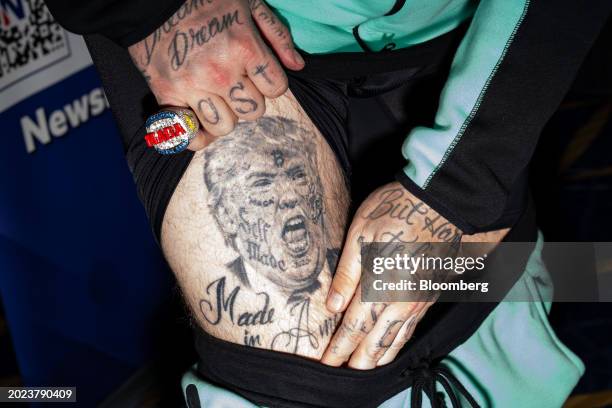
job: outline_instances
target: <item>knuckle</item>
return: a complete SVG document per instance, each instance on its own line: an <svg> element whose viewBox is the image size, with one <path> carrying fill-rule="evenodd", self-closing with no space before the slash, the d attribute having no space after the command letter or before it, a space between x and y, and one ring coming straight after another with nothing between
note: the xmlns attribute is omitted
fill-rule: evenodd
<svg viewBox="0 0 612 408"><path fill-rule="evenodd" d="M218 87L224 88L229 86L231 81L231 75L228 69L225 68L222 64L215 62L209 62L206 68L206 79L211 82Z"/></svg>
<svg viewBox="0 0 612 408"><path fill-rule="evenodd" d="M236 54L239 56L240 60L244 62L246 65L255 60L259 56L260 52L258 52L254 43L251 38L246 38L242 39L236 39L235 50Z"/></svg>
<svg viewBox="0 0 612 408"><path fill-rule="evenodd" d="M210 128L206 130L213 135L216 136L224 136L232 132L235 126L234 122L232 121L224 121L214 126L210 126Z"/></svg>
<svg viewBox="0 0 612 408"><path fill-rule="evenodd" d="M334 360L344 362L348 360L350 356L350 352L349 352L345 350L336 350L334 351L333 352Z"/></svg>
<svg viewBox="0 0 612 408"><path fill-rule="evenodd" d="M268 97L269 96L273 98L274 98L278 97L282 95L287 91L288 87L288 82L286 78L287 77L282 76L278 78L279 82L279 84L271 90L270 89Z"/></svg>
<svg viewBox="0 0 612 408"><path fill-rule="evenodd" d="M207 138L200 132L189 144L188 146L189 150L196 151L203 149L206 146L207 142Z"/></svg>
<svg viewBox="0 0 612 408"><path fill-rule="evenodd" d="M328 355L330 359L332 359L337 362L342 362L346 361L349 357L350 353L344 345L344 338L341 336L340 329L334 338L330 343L328 347L329 351Z"/></svg>
<svg viewBox="0 0 612 408"><path fill-rule="evenodd" d="M258 118L262 117L265 113L266 107L265 109L265 104L262 102L259 107L257 111L254 112L254 118Z"/></svg>
<svg viewBox="0 0 612 408"><path fill-rule="evenodd" d="M363 335L359 330L349 324L345 323L339 328L338 336L343 339L350 345L356 345L359 341Z"/></svg>
<svg viewBox="0 0 612 408"><path fill-rule="evenodd" d="M335 355L335 359L339 364L337 365L339 365L349 360L350 356L350 353L346 353L342 352Z"/></svg>
<svg viewBox="0 0 612 408"><path fill-rule="evenodd" d="M369 343L365 345L364 350L364 354L367 359L371 361L375 361L379 359L382 355L386 349L381 347L377 344L373 344Z"/></svg>
<svg viewBox="0 0 612 408"><path fill-rule="evenodd" d="M347 234L347 242L355 243L358 247L362 241L369 241L372 235L365 225L360 222L353 222L351 225Z"/></svg>
<svg viewBox="0 0 612 408"><path fill-rule="evenodd" d="M171 86L162 85L164 86L156 86L150 88L160 106L176 104L176 95L181 94Z"/></svg>
<svg viewBox="0 0 612 408"><path fill-rule="evenodd" d="M353 330L346 328L345 329L344 336L349 344L354 346L358 344L360 340L364 337L364 334L362 333L358 330Z"/></svg>
<svg viewBox="0 0 612 408"><path fill-rule="evenodd" d="M294 44L291 38L288 34L284 34L283 36L288 37L286 41L283 43L282 44L280 48L285 52L292 52L296 49L295 48Z"/></svg>
<svg viewBox="0 0 612 408"><path fill-rule="evenodd" d="M357 283L355 278L351 272L350 268L343 265L339 265L336 270L336 274L334 278L334 288L340 291L346 288L347 290L357 285Z"/></svg>

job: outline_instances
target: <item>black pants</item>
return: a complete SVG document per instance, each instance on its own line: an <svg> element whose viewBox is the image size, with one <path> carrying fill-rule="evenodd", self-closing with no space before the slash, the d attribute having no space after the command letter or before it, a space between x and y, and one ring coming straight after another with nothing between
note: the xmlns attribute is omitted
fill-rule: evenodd
<svg viewBox="0 0 612 408"><path fill-rule="evenodd" d="M453 52L461 37L463 27L434 40L408 49L376 54L349 54L305 57L306 67L303 72L289 74L290 89L337 156L351 184L353 202L358 204L374 189L393 180L397 172L405 164L399 148L412 126L431 123L439 94L449 68ZM198 371L203 378L240 394L256 403L268 406L297 407L366 407L375 406L414 384L422 384L432 390L437 362L472 335L496 304L492 303L435 304L418 327L409 350L403 350L390 365L367 371L329 367L299 357L243 347L213 338L196 328L196 348L200 356ZM192 157L190 151L168 157L157 154L144 143L144 120L157 109L153 96L126 51L101 37L93 36L86 39L123 138L127 160L155 234L158 240L165 208ZM535 222L528 210L507 238L519 240L535 240ZM523 270L528 254L522 259L516 259L516 279ZM243 374L237 385L232 373Z"/></svg>

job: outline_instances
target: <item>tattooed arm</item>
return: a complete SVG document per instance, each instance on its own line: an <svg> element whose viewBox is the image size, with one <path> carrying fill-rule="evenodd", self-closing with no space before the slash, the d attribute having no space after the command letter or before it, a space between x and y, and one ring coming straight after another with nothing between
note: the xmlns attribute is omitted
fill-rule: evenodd
<svg viewBox="0 0 612 408"><path fill-rule="evenodd" d="M303 112L291 94L276 99L267 101L266 115L254 122L240 122L230 134L217 140L195 155L169 203L162 228L162 246L195 319L208 333L230 342L317 358L321 357L341 316L326 310L325 302L346 222L348 197L343 176L335 157L325 141Z"/></svg>
<svg viewBox="0 0 612 408"><path fill-rule="evenodd" d="M360 242L383 242L393 252L398 253L391 248L421 244L419 252L427 254L434 250L427 243L448 243L450 248L459 248L461 242L482 242L490 251L506 234L509 229L467 235L410 192L396 181L376 190L362 203L351 224L328 298L329 311L339 312L346 311L342 322L329 345L322 359L323 363L335 366L348 362L349 367L360 369L369 369L391 362L410 339L418 322L423 318L435 299L428 299L418 302L361 302L360 272Z"/></svg>
<svg viewBox="0 0 612 408"><path fill-rule="evenodd" d="M191 142L189 148L194 151L202 148L215 136L225 135L233 129L237 119L254 120L265 112L264 96L273 98L283 94L287 88L287 79L276 57L289 69L300 70L305 64L295 49L288 30L262 0L186 0L180 8L163 24L144 39L129 47L129 52L135 64L141 71L160 105L189 106L197 115L204 130ZM266 45L260 33L274 50L275 54Z"/></svg>

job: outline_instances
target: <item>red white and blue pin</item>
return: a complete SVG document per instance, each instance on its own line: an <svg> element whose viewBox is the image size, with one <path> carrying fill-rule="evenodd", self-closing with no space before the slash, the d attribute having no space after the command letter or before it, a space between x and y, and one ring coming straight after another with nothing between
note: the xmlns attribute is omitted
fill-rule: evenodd
<svg viewBox="0 0 612 408"><path fill-rule="evenodd" d="M175 154L184 151L188 146L190 141L196 136L199 127L199 123L195 114L190 109L182 108L166 108L148 118L145 124L146 131L145 140L148 146L154 148L158 153L166 155L171 154Z"/></svg>

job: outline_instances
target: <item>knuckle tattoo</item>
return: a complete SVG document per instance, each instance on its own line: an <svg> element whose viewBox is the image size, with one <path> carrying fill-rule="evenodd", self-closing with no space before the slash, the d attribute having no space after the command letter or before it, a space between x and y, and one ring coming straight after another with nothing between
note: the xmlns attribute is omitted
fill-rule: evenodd
<svg viewBox="0 0 612 408"><path fill-rule="evenodd" d="M255 65L256 66L253 72L253 76L259 76L264 79L267 84L270 85L274 85L274 81L272 81L268 72L268 63L266 62L267 63Z"/></svg>
<svg viewBox="0 0 612 408"><path fill-rule="evenodd" d="M385 331L378 341L377 343L378 347L385 349L390 347L395 339L397 332L401 326L405 322L402 320L394 320L388 322Z"/></svg>
<svg viewBox="0 0 612 408"><path fill-rule="evenodd" d="M242 81L238 81L235 85L230 88L229 93L229 97L231 101L235 103L233 107L235 111L241 114L246 115L257 111L259 105L254 99L249 96L245 90L245 87Z"/></svg>
<svg viewBox="0 0 612 408"><path fill-rule="evenodd" d="M235 102L233 109L237 112L241 114L248 114L258 111L259 105L254 99L247 95L243 82L240 81L230 88L229 93L229 97L232 102Z"/></svg>
<svg viewBox="0 0 612 408"><path fill-rule="evenodd" d="M388 307L389 303L375 303L371 305L370 310L370 315L373 322L373 323L377 323L378 318L387 307Z"/></svg>
<svg viewBox="0 0 612 408"><path fill-rule="evenodd" d="M412 315L407 319L405 324L406 328L402 339L405 344L412 336L414 330L417 323L417 320L416 315Z"/></svg>
<svg viewBox="0 0 612 408"><path fill-rule="evenodd" d="M210 125L218 125L221 119L217 108L210 97L198 100L197 109L200 114L200 117L203 118L204 122Z"/></svg>

